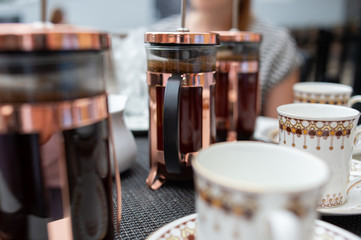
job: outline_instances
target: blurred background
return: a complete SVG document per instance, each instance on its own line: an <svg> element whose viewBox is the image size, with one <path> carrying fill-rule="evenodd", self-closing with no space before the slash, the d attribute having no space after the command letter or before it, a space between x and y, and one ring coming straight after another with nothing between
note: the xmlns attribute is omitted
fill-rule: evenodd
<svg viewBox="0 0 361 240"><path fill-rule="evenodd" d="M361 94L361 38L360 34L361 24L361 0L253 0L252 10L255 14L280 26L288 28L298 44L299 49L305 60L302 70L301 81L319 81L338 82L354 86L354 94ZM121 0L48 0L48 19L52 18L58 21L73 24L91 26L111 32L122 38L135 29L143 27L148 27L160 19L180 12L180 0L133 0L129 1ZM39 0L0 0L0 22L29 22L38 21L40 17ZM57 15L58 10L62 11L62 17Z"/></svg>

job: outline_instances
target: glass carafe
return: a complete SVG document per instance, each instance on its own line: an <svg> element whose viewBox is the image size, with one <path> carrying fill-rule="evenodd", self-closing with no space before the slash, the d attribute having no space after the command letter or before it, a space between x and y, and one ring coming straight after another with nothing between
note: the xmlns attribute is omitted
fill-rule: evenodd
<svg viewBox="0 0 361 240"><path fill-rule="evenodd" d="M191 158L202 148L206 147L215 142L215 88L216 46L219 40L217 34L201 33L175 32L177 33L146 33L146 39L147 61L148 65L147 78L149 89L149 122L150 160L151 170L146 183L153 189L158 189L166 179L192 179Z"/></svg>
<svg viewBox="0 0 361 240"><path fill-rule="evenodd" d="M221 35L221 44L218 48L217 55L217 72L216 77L217 81L216 92L217 141L251 140L255 129L256 119L259 113L260 102L259 85L259 55L261 39L261 35L256 33L236 31L217 32Z"/></svg>
<svg viewBox="0 0 361 240"><path fill-rule="evenodd" d="M112 199L113 185L109 147L110 143L107 102L104 81L106 52L109 48L109 36L104 33L65 25L25 24L0 24L0 200L0 239L113 239L116 233L113 229L113 219L121 216L113 216L114 203ZM119 181L116 181L117 189L120 189Z"/></svg>

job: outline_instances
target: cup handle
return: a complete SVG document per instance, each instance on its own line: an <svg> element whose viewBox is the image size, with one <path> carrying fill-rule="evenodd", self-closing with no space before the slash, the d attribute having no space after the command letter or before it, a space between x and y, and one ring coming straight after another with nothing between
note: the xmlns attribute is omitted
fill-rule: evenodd
<svg viewBox="0 0 361 240"><path fill-rule="evenodd" d="M361 177L357 177L359 178L356 178L348 183L347 186L347 195L348 195L350 190L355 186L359 184L361 181Z"/></svg>
<svg viewBox="0 0 361 240"><path fill-rule="evenodd" d="M361 95L354 95L356 96L352 96L349 100L347 104L348 107L351 107L355 104L361 102Z"/></svg>
<svg viewBox="0 0 361 240"><path fill-rule="evenodd" d="M169 173L181 173L181 168L179 158L179 111L180 93L182 77L180 74L173 74L167 81L165 90L163 110L163 138L164 154L165 164L166 168Z"/></svg>
<svg viewBox="0 0 361 240"><path fill-rule="evenodd" d="M359 140L361 137L361 125L357 126L357 127L353 136L353 144L354 146L352 154L360 154L361 152L361 146L358 146L356 145Z"/></svg>
<svg viewBox="0 0 361 240"><path fill-rule="evenodd" d="M267 217L267 220L269 228L268 234L266 234L266 235L270 236L263 239L276 240L287 240L291 239L296 240L300 240L302 235L301 231L300 222L295 214L286 210L280 210L278 211L274 211L270 213Z"/></svg>
<svg viewBox="0 0 361 240"><path fill-rule="evenodd" d="M359 125L356 129L354 134L353 141L354 146L352 154L360 154L361 152L361 146L358 146L356 145L359 140L361 137L361 125ZM361 177L359 177L354 179L347 184L347 195L348 195L350 190L359 183L361 182ZM358 95L356 96L353 97L359 97L361 100L361 95Z"/></svg>

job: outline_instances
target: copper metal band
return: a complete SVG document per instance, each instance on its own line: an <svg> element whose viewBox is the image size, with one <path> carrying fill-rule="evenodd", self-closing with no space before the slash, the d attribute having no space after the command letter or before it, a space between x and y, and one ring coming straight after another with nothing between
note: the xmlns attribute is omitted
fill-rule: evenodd
<svg viewBox="0 0 361 240"><path fill-rule="evenodd" d="M259 65L258 61L255 60L251 61L232 61L218 60L216 65L217 67L217 71L224 72L229 72L230 70L230 66L233 65L237 65L237 72L240 73L255 73L259 71Z"/></svg>
<svg viewBox="0 0 361 240"><path fill-rule="evenodd" d="M107 98L105 93L94 97L56 102L39 103L9 104L0 104L0 134L13 133L27 134L34 133L44 132L44 129L50 133L85 126L105 119L108 117L107 104Z"/></svg>
<svg viewBox="0 0 361 240"><path fill-rule="evenodd" d="M146 33L145 34L145 43L158 44L194 44L215 45L219 45L220 41L220 37L218 33L200 32L148 32Z"/></svg>
<svg viewBox="0 0 361 240"><path fill-rule="evenodd" d="M209 74L214 75L214 71L211 72L195 73L191 73L183 74L182 87L181 85L182 88L187 87L208 87L217 83L214 77L208 78L207 77ZM147 71L147 82L149 86L166 86L168 79L173 74L169 73L163 73L153 72ZM151 77L153 75L157 75L157 78Z"/></svg>
<svg viewBox="0 0 361 240"><path fill-rule="evenodd" d="M211 110L210 112L211 104L211 91L210 86L206 86L208 87L203 88L202 95L202 148L204 148L208 147L211 143ZM189 163L190 165L190 160Z"/></svg>
<svg viewBox="0 0 361 240"><path fill-rule="evenodd" d="M163 151L157 149L157 122L159 121L157 118L157 99L156 86L165 87L169 77L173 74L169 73L165 73L153 72L147 71L147 78L149 89L149 139L149 145L150 163L151 169L146 181L147 185L154 190L158 189L165 181L166 177L158 174L158 163L165 164ZM217 84L214 75L215 72L210 72L183 74L183 80L181 88L194 87L202 87L202 148L208 147L211 143L211 106L211 86ZM185 154L179 152L180 161L183 162L185 167L190 167L192 158L198 153L194 152L189 152Z"/></svg>
<svg viewBox="0 0 361 240"><path fill-rule="evenodd" d="M230 65L229 78L228 101L230 105L229 112L230 120L231 118L230 125L230 132L236 133L237 128L238 110L238 100L240 96L237 94L239 94L238 87L238 73L240 73L241 67L241 63L236 63L238 64L232 64ZM235 134L232 136L228 136L229 140L233 141L237 139L237 137Z"/></svg>
<svg viewBox="0 0 361 240"><path fill-rule="evenodd" d="M262 35L259 33L250 32L242 31L214 31L220 35L221 42L251 42L260 43L262 40Z"/></svg>
<svg viewBox="0 0 361 240"><path fill-rule="evenodd" d="M8 24L1 24L0 29L0 51L22 51L26 52L39 51L69 51L73 50L77 51L90 50L105 50L110 48L110 38L109 34L92 29L70 25L60 24L40 23L26 24L10 23Z"/></svg>

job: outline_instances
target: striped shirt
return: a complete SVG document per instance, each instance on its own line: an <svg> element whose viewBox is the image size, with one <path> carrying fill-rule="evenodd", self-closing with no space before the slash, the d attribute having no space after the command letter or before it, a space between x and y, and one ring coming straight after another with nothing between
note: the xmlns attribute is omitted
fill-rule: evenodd
<svg viewBox="0 0 361 240"><path fill-rule="evenodd" d="M287 30L273 25L257 18L254 18L247 31L262 33L262 41L260 49L260 83L262 91L262 109L264 108L268 93L274 86L280 83L294 70L300 67L302 63L302 59L297 49L295 42ZM152 30L157 31L175 31L180 25L180 15L173 15L173 16L163 19L152 26Z"/></svg>

